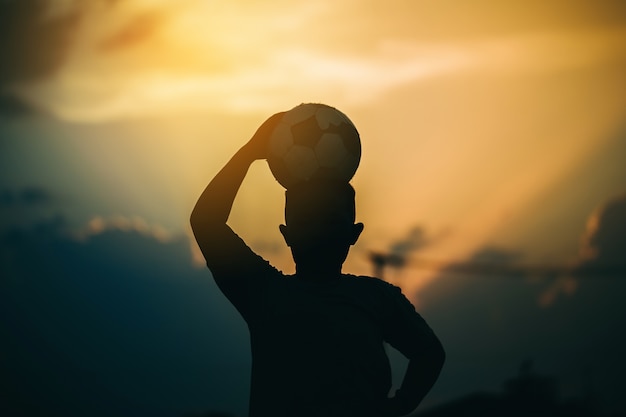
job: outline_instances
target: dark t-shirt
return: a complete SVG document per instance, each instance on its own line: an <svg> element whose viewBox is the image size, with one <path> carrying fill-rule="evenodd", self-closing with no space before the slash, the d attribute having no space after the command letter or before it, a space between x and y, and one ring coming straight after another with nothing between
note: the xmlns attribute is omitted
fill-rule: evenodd
<svg viewBox="0 0 626 417"><path fill-rule="evenodd" d="M219 287L247 322L251 337L252 367L250 405L250 417L337 416L378 416L391 386L391 371L382 341L388 342L407 357L414 357L420 353L421 341L432 331L398 288L379 279L346 275L333 279L308 280L283 274L253 252L226 226L218 246L205 255L208 266Z"/></svg>

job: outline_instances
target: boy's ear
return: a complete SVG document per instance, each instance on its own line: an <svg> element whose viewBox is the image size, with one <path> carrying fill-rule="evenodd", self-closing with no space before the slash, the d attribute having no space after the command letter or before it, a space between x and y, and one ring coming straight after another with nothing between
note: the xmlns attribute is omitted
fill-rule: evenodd
<svg viewBox="0 0 626 417"><path fill-rule="evenodd" d="M289 246L290 247L291 246L290 242L288 229L286 225L282 224L280 224L279 227L280 232L282 235L288 247Z"/></svg>
<svg viewBox="0 0 626 417"><path fill-rule="evenodd" d="M355 223L353 226L352 237L351 235L350 245L354 245L360 236L364 228L364 224L362 223Z"/></svg>

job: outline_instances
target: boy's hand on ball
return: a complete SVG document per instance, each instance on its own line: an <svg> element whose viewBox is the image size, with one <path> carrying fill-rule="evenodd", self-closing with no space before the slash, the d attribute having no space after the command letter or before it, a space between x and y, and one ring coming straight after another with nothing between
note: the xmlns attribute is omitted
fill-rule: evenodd
<svg viewBox="0 0 626 417"><path fill-rule="evenodd" d="M273 115L263 122L249 141L245 146L255 160L267 159L269 144L269 139L276 125L278 124L285 112L280 112Z"/></svg>

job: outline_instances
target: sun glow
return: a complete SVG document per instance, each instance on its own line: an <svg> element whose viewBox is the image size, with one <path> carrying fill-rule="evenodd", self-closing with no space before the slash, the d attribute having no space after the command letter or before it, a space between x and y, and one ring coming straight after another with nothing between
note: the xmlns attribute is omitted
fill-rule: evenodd
<svg viewBox="0 0 626 417"><path fill-rule="evenodd" d="M417 1L382 9L357 2L241 2L189 0L178 2L94 2L84 8L80 28L63 65L47 79L14 87L20 96L66 123L92 126L111 139L101 145L74 145L74 150L102 180L147 211L167 212L153 201L165 191L172 202L169 211L184 220L202 186L268 115L305 102L323 102L344 110L356 124L363 139L363 159L354 181L362 203L359 212L367 226L361 246L383 248L417 224L426 224L432 230L452 229L448 238L427 249L437 256L462 258L506 229L506 222L523 216L522 212L608 138L623 120L624 84L619 70L626 59L626 27L583 23L590 11L568 7L565 24L553 19L564 11L555 6L532 6L546 15L537 15L532 7L498 7L489 10L498 16L484 17L480 8L463 11ZM233 213L233 221L251 241L273 241L258 247L271 247L279 237L274 224L255 225L251 211L280 222L281 191L268 175L255 167ZM403 280L411 293L428 282L425 277ZM371 272L363 259L349 262L363 273ZM288 252L267 254L284 265ZM276 196L277 202L258 203L266 195ZM80 4L67 1L64 11ZM146 191L145 183L159 184Z"/></svg>

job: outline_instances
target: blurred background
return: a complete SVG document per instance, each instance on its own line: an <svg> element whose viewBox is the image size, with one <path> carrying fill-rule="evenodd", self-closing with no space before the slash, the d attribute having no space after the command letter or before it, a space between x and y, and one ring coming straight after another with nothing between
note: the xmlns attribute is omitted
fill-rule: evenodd
<svg viewBox="0 0 626 417"><path fill-rule="evenodd" d="M346 112L361 133L363 156L353 184L357 192L357 216L366 229L345 264L344 272L377 276L399 286L440 337L449 355L441 377L419 410L437 415L468 415L459 411L515 399L536 405L547 415L622 415L626 412L625 385L626 247L626 6L619 0L496 1L492 0L340 1L113 0L0 0L0 405L2 415L132 416L246 415L251 360L245 323L215 286L190 233L187 217L205 185L268 116L304 102L323 102ZM230 223L252 248L287 274L295 269L277 228L283 219L284 191L261 161L252 167L236 200ZM390 348L396 386L405 361Z"/></svg>

